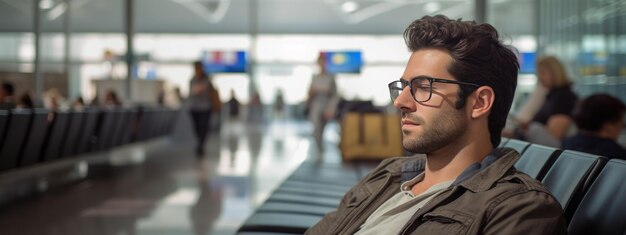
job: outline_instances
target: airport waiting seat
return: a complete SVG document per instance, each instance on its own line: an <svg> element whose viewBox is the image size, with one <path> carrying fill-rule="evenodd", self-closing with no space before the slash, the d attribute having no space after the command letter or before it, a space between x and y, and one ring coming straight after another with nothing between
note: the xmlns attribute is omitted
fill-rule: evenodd
<svg viewBox="0 0 626 235"><path fill-rule="evenodd" d="M510 139L505 137L501 137L501 141L498 147L504 147L506 144Z"/></svg>
<svg viewBox="0 0 626 235"><path fill-rule="evenodd" d="M317 222L322 219L324 215L336 209L346 192L359 181L359 172L361 168L353 165L331 164L305 162L295 170L249 218L239 230L240 234L244 232L294 233L301 234ZM368 165L361 170L368 171L372 167Z"/></svg>
<svg viewBox="0 0 626 235"><path fill-rule="evenodd" d="M288 178L287 181L292 182L303 182L318 183L334 185L354 186L359 180L353 172L353 176L348 176L344 177L340 176L332 177L333 175L332 173L328 174L320 173L318 174L309 176L305 175L293 175Z"/></svg>
<svg viewBox="0 0 626 235"><path fill-rule="evenodd" d="M572 235L602 234L605 235L622 235L626 233L626 223L623 222L626 217L626 186L626 180L623 179L626 175L626 160L611 159L604 167L587 192L584 196L580 204L577 208L569 225L568 229L568 233Z"/></svg>
<svg viewBox="0 0 626 235"><path fill-rule="evenodd" d="M19 165L21 167L32 165L38 163L41 159L42 149L45 145L48 138L48 134L50 125L48 118L49 110L45 109L35 109L33 112L32 124L26 141L27 145L24 149L23 153L20 160Z"/></svg>
<svg viewBox="0 0 626 235"><path fill-rule="evenodd" d="M88 109L84 111L85 115L84 119L84 124L80 131L78 141L74 153L79 154L87 152L91 150L95 142L95 131L96 131L99 118L99 111L95 109Z"/></svg>
<svg viewBox="0 0 626 235"><path fill-rule="evenodd" d="M304 162L301 166L292 173L288 179L296 179L309 180L319 182L327 182L331 183L336 182L348 182L353 185L355 183L359 180L359 177L355 170L358 169L354 166L350 165L347 166L335 164L326 164L320 163L318 164L314 163Z"/></svg>
<svg viewBox="0 0 626 235"><path fill-rule="evenodd" d="M108 110L104 112L102 127L100 130L98 137L99 150L109 150L112 146L112 140L115 135L116 128L120 120L121 114L120 110Z"/></svg>
<svg viewBox="0 0 626 235"><path fill-rule="evenodd" d="M291 194L300 195L307 195L324 197L337 198L341 198L345 195L346 191L321 190L316 190L314 191L310 189L304 188L303 188L278 187L280 188L276 189L275 193Z"/></svg>
<svg viewBox="0 0 626 235"><path fill-rule="evenodd" d="M325 184L323 183L309 182L291 181L287 181L281 185L281 188L285 187L286 188L301 189L305 189L319 191L326 191L343 192L347 192L352 186L339 185Z"/></svg>
<svg viewBox="0 0 626 235"><path fill-rule="evenodd" d="M108 142L107 141L113 134L115 127L116 117L113 110L108 109L104 110L100 110L98 117L98 121L96 125L96 128L94 132L90 151L98 151L107 149Z"/></svg>
<svg viewBox="0 0 626 235"><path fill-rule="evenodd" d="M62 149L66 136L67 131L70 121L71 113L64 111L58 111L54 113L54 117L50 127L48 140L44 148L43 157L43 162L55 160L61 157L61 153Z"/></svg>
<svg viewBox="0 0 626 235"><path fill-rule="evenodd" d="M138 115L139 115L138 122L139 127L138 128L138 132L136 137L135 138L136 141L142 141L147 140L152 138L153 128L150 127L154 127L153 122L154 118L154 110L149 108L143 108Z"/></svg>
<svg viewBox="0 0 626 235"><path fill-rule="evenodd" d="M152 109L148 110L147 115L148 120L146 123L148 126L148 139L152 139L158 137L160 133L159 131L160 121L161 119L159 115L161 113L156 109Z"/></svg>
<svg viewBox="0 0 626 235"><path fill-rule="evenodd" d="M119 129L114 137L116 141L115 146L124 145L130 143L132 131L134 126L133 124L136 117L136 111L132 110L125 110L123 113L121 128Z"/></svg>
<svg viewBox="0 0 626 235"><path fill-rule="evenodd" d="M270 213L293 214L299 214L319 216L323 216L328 213L332 211L336 210L336 207L321 206L315 205L308 205L297 203L272 202L266 202L259 207L256 211L258 213Z"/></svg>
<svg viewBox="0 0 626 235"><path fill-rule="evenodd" d="M6 133L7 125L9 120L9 116L10 114L8 110L0 110L0 150L2 147L4 136Z"/></svg>
<svg viewBox="0 0 626 235"><path fill-rule="evenodd" d="M4 139L4 143L0 152L0 171L4 171L18 167L19 157L24 146L28 131L29 131L32 114L31 110L11 110L8 124Z"/></svg>
<svg viewBox="0 0 626 235"><path fill-rule="evenodd" d="M78 145L81 132L84 127L84 123L86 118L86 113L83 111L73 111L71 115L71 120L68 125L66 139L62 148L61 155L62 157L75 155L77 150L76 146Z"/></svg>
<svg viewBox="0 0 626 235"><path fill-rule="evenodd" d="M561 150L554 148L533 144L528 146L521 155L519 160L515 164L515 168L521 171L538 180L542 180L543 177L554 162L557 158L561 152Z"/></svg>
<svg viewBox="0 0 626 235"><path fill-rule="evenodd" d="M300 235L297 233L286 233L268 232L241 232L236 234L237 235Z"/></svg>
<svg viewBox="0 0 626 235"><path fill-rule="evenodd" d="M525 141L514 139L509 139L504 146L505 147L511 148L516 150L520 155L523 154L527 147L530 146L530 143Z"/></svg>
<svg viewBox="0 0 626 235"><path fill-rule="evenodd" d="M326 207L338 207L342 198L328 197L323 197L316 195L315 196L311 195L300 195L285 193L273 193L265 202L277 202L296 203L304 205L314 205Z"/></svg>
<svg viewBox="0 0 626 235"><path fill-rule="evenodd" d="M172 109L168 111L169 115L167 116L169 117L167 122L166 127L165 134L168 135L173 131L175 124L179 114L179 110L173 109Z"/></svg>
<svg viewBox="0 0 626 235"><path fill-rule="evenodd" d="M153 134L157 137L164 135L166 132L167 127L167 123L169 119L168 115L169 113L166 109L160 108L156 110L156 120L157 122L154 127L155 129L155 134Z"/></svg>
<svg viewBox="0 0 626 235"><path fill-rule="evenodd" d="M117 146L121 144L118 138L118 137L124 130L121 129L125 128L126 116L126 111L122 109L118 109L111 112L113 112L114 119L115 121L111 130L110 131L109 135L105 140L105 148L109 149Z"/></svg>
<svg viewBox="0 0 626 235"><path fill-rule="evenodd" d="M543 179L542 182L550 191L554 195L561 205L565 213L566 220L569 221L583 196L608 160L607 158L600 156L584 153L569 150L565 150L560 155Z"/></svg>
<svg viewBox="0 0 626 235"><path fill-rule="evenodd" d="M308 215L300 214L278 213L262 212L264 213L256 213L249 217L239 229L238 233L245 232L262 232L285 233L303 234L310 227L314 225L321 220L324 216Z"/></svg>

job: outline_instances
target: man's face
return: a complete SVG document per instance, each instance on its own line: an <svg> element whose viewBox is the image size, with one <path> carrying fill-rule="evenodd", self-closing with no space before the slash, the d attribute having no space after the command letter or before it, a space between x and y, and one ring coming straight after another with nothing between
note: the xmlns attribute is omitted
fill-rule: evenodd
<svg viewBox="0 0 626 235"><path fill-rule="evenodd" d="M432 85L432 94L430 100L423 102L416 102L413 98L409 87L406 87L395 101L394 106L400 110L402 114L403 147L409 151L416 153L430 153L446 146L457 140L465 133L468 121L463 109L459 110L455 109L454 106L457 100L460 87L456 84L442 83L434 82ZM447 67L451 62L451 57L444 51L433 49L422 49L412 53L405 70L402 79L408 81L417 76L425 76L436 78L451 80L457 80L447 71Z"/></svg>

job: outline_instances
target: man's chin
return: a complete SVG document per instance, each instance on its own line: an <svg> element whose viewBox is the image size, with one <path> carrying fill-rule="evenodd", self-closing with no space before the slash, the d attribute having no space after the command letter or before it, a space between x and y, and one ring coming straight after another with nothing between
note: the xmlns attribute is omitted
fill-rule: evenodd
<svg viewBox="0 0 626 235"><path fill-rule="evenodd" d="M424 148L422 148L418 146L415 144L415 140L410 140L404 139L402 143L403 148L407 151L412 153L419 154L425 154Z"/></svg>

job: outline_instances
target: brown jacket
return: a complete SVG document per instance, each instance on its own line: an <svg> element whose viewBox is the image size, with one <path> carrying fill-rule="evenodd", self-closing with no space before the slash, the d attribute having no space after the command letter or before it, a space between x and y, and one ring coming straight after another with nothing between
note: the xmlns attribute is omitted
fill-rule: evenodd
<svg viewBox="0 0 626 235"><path fill-rule="evenodd" d="M565 222L560 204L556 200L539 182L525 174L516 170L513 166L519 157L518 153L510 148L496 149L481 162L468 167L451 186L439 194L417 212L408 222L402 230L401 234L502 234L513 235L567 234ZM344 196L337 210L328 214L317 224L309 229L306 234L354 234L370 215L384 202L399 191L401 183L412 178L424 170L425 158L421 157L404 157L387 159L349 191Z"/></svg>

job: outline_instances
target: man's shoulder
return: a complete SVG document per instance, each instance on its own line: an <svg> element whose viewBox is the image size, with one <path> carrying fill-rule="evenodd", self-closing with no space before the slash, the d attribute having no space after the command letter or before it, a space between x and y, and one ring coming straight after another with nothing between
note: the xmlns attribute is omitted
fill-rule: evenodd
<svg viewBox="0 0 626 235"><path fill-rule="evenodd" d="M510 173L504 176L499 180L495 183L493 190L496 190L502 192L501 196L506 197L506 195L529 194L535 195L546 194L551 196L549 197L553 197L549 190L539 181L533 178L525 173L513 168L510 169Z"/></svg>

